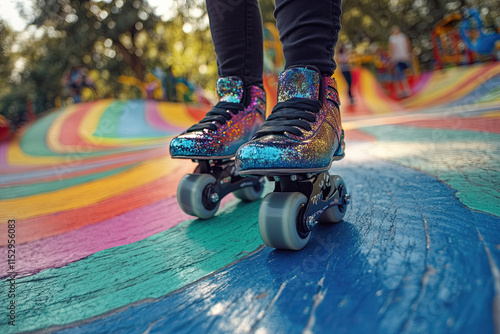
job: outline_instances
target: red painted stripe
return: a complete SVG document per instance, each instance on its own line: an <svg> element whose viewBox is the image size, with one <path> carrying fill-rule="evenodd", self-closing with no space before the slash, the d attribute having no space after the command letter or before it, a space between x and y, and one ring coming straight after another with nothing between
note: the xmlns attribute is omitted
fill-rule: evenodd
<svg viewBox="0 0 500 334"><path fill-rule="evenodd" d="M108 148L113 148L117 146L109 145L97 145L87 141L81 138L77 130L88 111L91 107L92 108L95 104L103 102L93 102L82 104L78 109L65 119L61 127L61 131L58 138L61 145L73 146L77 146L87 148L94 148L100 150ZM94 134L89 132L88 135Z"/></svg>
<svg viewBox="0 0 500 334"><path fill-rule="evenodd" d="M186 104L185 107L188 114L197 122L201 120L211 108L211 106L205 105L197 105L196 107Z"/></svg>
<svg viewBox="0 0 500 334"><path fill-rule="evenodd" d="M363 141L375 141L376 139L375 137L360 130L356 129L351 129L353 130L346 130L345 133L345 138L346 140Z"/></svg>
<svg viewBox="0 0 500 334"><path fill-rule="evenodd" d="M89 225L104 221L122 214L156 202L162 199L175 196L178 183L182 176L194 170L194 164L187 160L186 163L180 165L170 175L124 193L89 206L73 210L56 213L17 221L16 224L18 231L16 243L24 243L64 233ZM0 239L0 246L6 245L7 239Z"/></svg>

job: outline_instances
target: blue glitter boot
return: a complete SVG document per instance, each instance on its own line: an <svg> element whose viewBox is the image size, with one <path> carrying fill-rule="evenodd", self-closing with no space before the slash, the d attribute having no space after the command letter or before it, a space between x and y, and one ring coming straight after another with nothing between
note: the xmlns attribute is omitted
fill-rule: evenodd
<svg viewBox="0 0 500 334"><path fill-rule="evenodd" d="M240 147L236 155L236 165L241 175L266 175L270 181L275 181L275 190L263 199L259 214L259 227L262 238L267 245L277 248L298 250L306 245L310 237L310 232L318 221L331 222L339 222L343 219L349 200L345 183L339 175L330 175L328 171L333 161L342 159L344 155L344 139L340 116L338 91L335 80L327 76L323 77L314 66L289 68L279 76L278 101L272 113L250 142Z"/></svg>
<svg viewBox="0 0 500 334"><path fill-rule="evenodd" d="M178 204L185 213L205 219L211 218L216 212L223 197L232 192L237 197L245 201L253 201L259 199L263 190L264 177L242 177L238 175L234 163L234 156L238 148L252 137L264 122L265 114L265 93L263 89L257 86L245 87L241 79L237 77L225 77L219 79L217 83L217 93L220 100L199 123L194 125L180 135L172 139L170 146L170 155L174 158L190 159L198 163L194 173L185 175L180 181L177 191Z"/></svg>

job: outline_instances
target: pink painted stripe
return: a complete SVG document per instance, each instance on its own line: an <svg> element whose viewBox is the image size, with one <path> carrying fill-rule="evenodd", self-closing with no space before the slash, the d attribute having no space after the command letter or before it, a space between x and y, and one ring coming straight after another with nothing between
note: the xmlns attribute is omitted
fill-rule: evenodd
<svg viewBox="0 0 500 334"><path fill-rule="evenodd" d="M159 103L154 101L146 101L146 119L149 125L157 129L176 133L180 133L183 129L173 126L169 124L161 117L158 109Z"/></svg>
<svg viewBox="0 0 500 334"><path fill-rule="evenodd" d="M7 153L9 141L5 141L4 142L0 142L0 169L6 168L8 167L7 160Z"/></svg>
<svg viewBox="0 0 500 334"><path fill-rule="evenodd" d="M173 227L184 221L195 218L187 215L179 208L176 197L171 197L102 222L94 224L63 234L38 240L23 244L16 245L16 249L22 256L16 257L16 272L20 275L27 276L47 269L61 267L86 257L102 250L132 243L144 239ZM0 277L6 277L8 269L6 261L2 261L0 267ZM235 197L230 195L222 199L221 208ZM0 254L6 259L8 247L0 247Z"/></svg>
<svg viewBox="0 0 500 334"><path fill-rule="evenodd" d="M419 79L417 80L411 89L413 95L415 94L424 88L427 84L432 76L432 73L428 72L420 75Z"/></svg>

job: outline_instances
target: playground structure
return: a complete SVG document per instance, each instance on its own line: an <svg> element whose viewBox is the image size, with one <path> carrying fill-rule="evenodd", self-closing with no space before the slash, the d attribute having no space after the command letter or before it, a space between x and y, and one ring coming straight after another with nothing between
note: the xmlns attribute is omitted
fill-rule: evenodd
<svg viewBox="0 0 500 334"><path fill-rule="evenodd" d="M488 56L494 55L494 52L500 48L496 45L500 38L500 34L496 31L485 33L482 21L478 10L473 8L465 11L466 15L463 22L460 25L460 33L468 48L472 51L478 54ZM470 36L472 31L474 31L475 37L473 40Z"/></svg>
<svg viewBox="0 0 500 334"><path fill-rule="evenodd" d="M500 34L493 32L485 33L481 18L479 12L475 9L469 9L464 11L465 15L457 12L447 15L437 23L431 34L433 46L433 52L437 69L452 65L456 66L461 65L472 64L482 57L488 59L496 59L496 53L500 48L497 42L500 41Z"/></svg>
<svg viewBox="0 0 500 334"><path fill-rule="evenodd" d="M155 99L160 100L164 98L164 92L161 80L149 72L146 76L145 81L142 81L135 77L126 76L122 75L118 77L118 81L122 84L135 87L139 89L141 93L142 98L147 99Z"/></svg>
<svg viewBox="0 0 500 334"><path fill-rule="evenodd" d="M204 90L184 78L177 78L173 77L169 78L160 70L157 70L161 73L148 73L144 81L139 80L135 77L121 75L118 79L120 83L137 88L140 92L143 99L165 100L186 103L192 103L211 104L211 98L209 98ZM174 87L167 87L171 85Z"/></svg>

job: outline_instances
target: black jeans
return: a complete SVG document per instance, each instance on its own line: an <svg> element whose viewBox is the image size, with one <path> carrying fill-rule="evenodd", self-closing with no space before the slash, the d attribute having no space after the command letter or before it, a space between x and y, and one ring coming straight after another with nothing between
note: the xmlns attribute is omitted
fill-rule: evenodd
<svg viewBox="0 0 500 334"><path fill-rule="evenodd" d="M286 63L285 69L297 65L312 65L317 67L323 75L332 75L336 66L333 59L335 46L340 28L341 0L275 0L276 9L274 13L282 44ZM261 84L263 71L263 38L261 16L257 0L206 0L212 36L217 56L218 69L221 77L232 75L241 77L247 85Z"/></svg>

